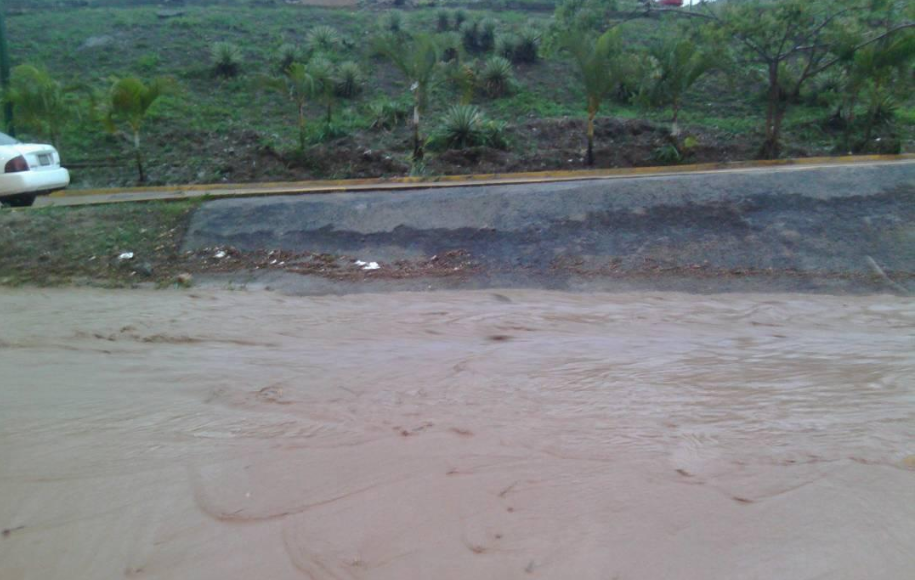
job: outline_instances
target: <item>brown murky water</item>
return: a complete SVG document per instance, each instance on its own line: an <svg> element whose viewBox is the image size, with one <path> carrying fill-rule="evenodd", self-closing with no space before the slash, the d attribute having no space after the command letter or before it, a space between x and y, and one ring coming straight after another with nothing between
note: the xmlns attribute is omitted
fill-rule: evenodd
<svg viewBox="0 0 915 580"><path fill-rule="evenodd" d="M698 579L915 578L915 305L902 298L746 295L580 295L541 292L396 294L294 299L269 293L212 292L4 291L0 300L0 579L96 579L123 577L193 579Z"/></svg>

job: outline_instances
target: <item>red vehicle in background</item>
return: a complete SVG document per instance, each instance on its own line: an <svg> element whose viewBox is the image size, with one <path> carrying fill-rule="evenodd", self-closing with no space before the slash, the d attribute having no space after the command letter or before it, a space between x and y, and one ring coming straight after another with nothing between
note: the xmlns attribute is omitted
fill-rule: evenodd
<svg viewBox="0 0 915 580"><path fill-rule="evenodd" d="M659 0L658 3L659 5L671 7L683 7L683 0Z"/></svg>

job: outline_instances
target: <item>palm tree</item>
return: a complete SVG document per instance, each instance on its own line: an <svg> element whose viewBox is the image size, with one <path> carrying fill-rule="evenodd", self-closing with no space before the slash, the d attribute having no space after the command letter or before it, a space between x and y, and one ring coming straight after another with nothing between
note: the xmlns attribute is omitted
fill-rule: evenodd
<svg viewBox="0 0 915 580"><path fill-rule="evenodd" d="M316 82L306 66L300 63L292 63L287 69L283 76L263 79L265 86L282 94L296 105L298 114L299 151L304 151L307 139L307 120L305 112L305 108L308 102L316 94Z"/></svg>
<svg viewBox="0 0 915 580"><path fill-rule="evenodd" d="M76 86L65 86L51 77L48 72L30 65L21 65L12 70L11 85L5 99L14 106L18 123L39 135L49 139L54 146L59 149L61 134L67 123L79 116L79 101Z"/></svg>
<svg viewBox="0 0 915 580"><path fill-rule="evenodd" d="M570 32L562 38L562 45L571 55L578 69L587 96L587 165L592 166L594 162L593 150L594 130L594 120L604 99L611 93L617 84L617 68L615 62L620 50L619 36L615 29L604 33L598 37L581 31Z"/></svg>
<svg viewBox="0 0 915 580"><path fill-rule="evenodd" d="M413 97L413 160L419 162L423 157L423 146L420 129L421 118L427 108L430 91L441 78L442 69L440 65L441 51L434 38L429 35L419 33L406 40L389 37L380 40L377 47L378 52L389 59L408 80Z"/></svg>
<svg viewBox="0 0 915 580"><path fill-rule="evenodd" d="M655 106L668 106L672 108L671 137L675 142L679 134L678 118L682 105L683 96L702 75L712 68L713 60L710 53L700 50L696 44L686 37L675 37L650 47L649 68L644 79L640 98L646 103Z"/></svg>
<svg viewBox="0 0 915 580"><path fill-rule="evenodd" d="M171 92L174 84L170 79L158 78L151 81L147 84L135 77L118 78L113 76L108 92L104 96L100 106L101 119L104 126L110 133L123 136L132 142L140 183L145 182L146 178L141 149L140 132L151 106L162 96ZM126 127L127 131L123 131L120 127Z"/></svg>

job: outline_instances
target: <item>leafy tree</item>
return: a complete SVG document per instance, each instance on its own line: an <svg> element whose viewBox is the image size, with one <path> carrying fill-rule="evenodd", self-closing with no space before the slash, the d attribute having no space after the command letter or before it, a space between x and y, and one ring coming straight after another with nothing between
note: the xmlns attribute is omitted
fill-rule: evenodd
<svg viewBox="0 0 915 580"><path fill-rule="evenodd" d="M604 99L608 97L618 83L618 78L616 62L621 50L619 35L615 29L598 36L584 32L568 33L562 37L562 45L571 54L584 87L587 99L587 164L591 167L594 163L593 147L594 135L594 121Z"/></svg>
<svg viewBox="0 0 915 580"><path fill-rule="evenodd" d="M865 23L870 6L875 3L885 3L887 0L837 0L815 2L808 0L748 0L743 2L729 2L719 8L703 3L703 12L691 13L712 20L722 38L732 37L739 47L740 57L745 64L763 67L767 85L765 138L759 154L763 157L772 158L779 156L782 124L791 101L798 96L805 83L856 52L895 33L915 25L909 21L876 30L869 26L861 41L855 45L841 47L845 55L836 54L840 49L836 41L844 29Z"/></svg>
<svg viewBox="0 0 915 580"><path fill-rule="evenodd" d="M279 93L292 102L297 107L299 150L304 152L307 142L307 125L306 106L316 93L316 83L305 64L293 63L286 70L283 76L262 79L264 86Z"/></svg>
<svg viewBox="0 0 915 580"><path fill-rule="evenodd" d="M408 80L413 97L413 161L421 161L424 155L420 123L427 108L431 90L442 79L441 51L434 38L427 34L417 34L405 40L393 36L379 39L377 48L378 52L388 58Z"/></svg>
<svg viewBox="0 0 915 580"><path fill-rule="evenodd" d="M648 66L643 81L640 97L643 103L663 107L670 106L672 110L671 136L675 141L679 135L678 118L684 95L699 78L713 66L713 59L710 53L699 48L696 43L684 36L670 38L654 45L649 50Z"/></svg>
<svg viewBox="0 0 915 580"><path fill-rule="evenodd" d="M52 78L48 72L30 65L19 65L12 71L10 88L4 98L14 106L17 123L43 137L48 138L55 147L59 148L61 134L68 123L79 116L79 99L76 86L66 86Z"/></svg>
<svg viewBox="0 0 915 580"><path fill-rule="evenodd" d="M163 96L174 91L174 83L168 78L158 78L146 83L136 77L127 77L121 78L113 77L108 91L101 97L99 105L100 118L106 130L112 134L124 136L133 146L140 183L147 181L141 147L141 130L153 105Z"/></svg>

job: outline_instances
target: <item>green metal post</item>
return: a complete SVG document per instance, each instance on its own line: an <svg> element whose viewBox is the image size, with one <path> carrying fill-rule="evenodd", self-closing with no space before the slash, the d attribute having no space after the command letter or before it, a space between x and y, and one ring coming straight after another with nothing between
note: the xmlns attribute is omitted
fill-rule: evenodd
<svg viewBox="0 0 915 580"><path fill-rule="evenodd" d="M4 105L4 116L6 131L10 136L15 136L15 130L13 122L13 105L5 97L10 85L10 63L6 37L5 4L3 0L0 0L0 86L2 86Z"/></svg>

